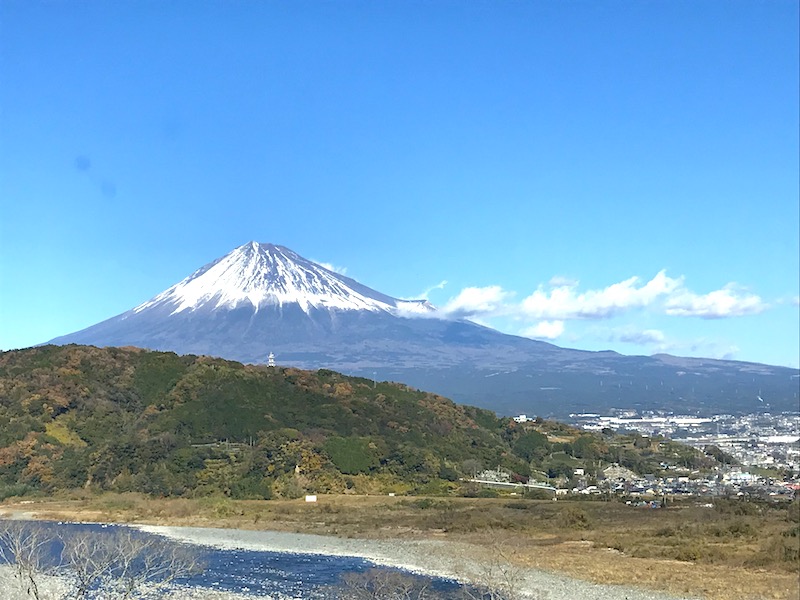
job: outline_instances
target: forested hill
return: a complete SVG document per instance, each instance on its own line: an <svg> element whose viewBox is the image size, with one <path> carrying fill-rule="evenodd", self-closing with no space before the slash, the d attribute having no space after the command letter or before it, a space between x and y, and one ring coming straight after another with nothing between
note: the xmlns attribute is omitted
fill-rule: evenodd
<svg viewBox="0 0 800 600"><path fill-rule="evenodd" d="M667 454L689 466L704 464L712 459L657 439L646 443L623 436L587 434L557 423L543 421L522 426L482 409L457 405L442 397L395 384L345 376L334 372L245 365L220 359L125 348L100 348L73 345L40 347L0 353L0 497L73 488L137 490L159 495L222 494L238 497L297 496L306 492L384 491L435 493L459 489L458 479L485 467L500 467L520 479L570 476L575 466L590 467L599 460L617 461L650 473Z"/></svg>

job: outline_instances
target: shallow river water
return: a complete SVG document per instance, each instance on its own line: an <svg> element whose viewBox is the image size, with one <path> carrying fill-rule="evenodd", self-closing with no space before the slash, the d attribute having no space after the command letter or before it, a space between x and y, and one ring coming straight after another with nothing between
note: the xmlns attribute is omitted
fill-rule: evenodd
<svg viewBox="0 0 800 600"><path fill-rule="evenodd" d="M336 597L336 593L331 594L331 588L341 583L343 575L350 573L402 572L395 568L377 565L364 558L349 556L218 547L213 547L214 537L212 529L207 543L194 545L198 561L202 566L202 571L195 575L175 581L179 588L198 588L249 596L283 599L318 598L323 591L328 591L328 597ZM62 546L58 539L86 531L105 534L112 534L121 530L134 531L135 535L144 537L158 535L147 530L117 525L32 522L28 525L44 528L52 537L48 552L52 564L58 563ZM444 597L461 587L456 581L440 578L434 578L403 572L406 577L413 578L420 584L427 584L430 590L438 590ZM186 542L158 536L172 544L186 544Z"/></svg>

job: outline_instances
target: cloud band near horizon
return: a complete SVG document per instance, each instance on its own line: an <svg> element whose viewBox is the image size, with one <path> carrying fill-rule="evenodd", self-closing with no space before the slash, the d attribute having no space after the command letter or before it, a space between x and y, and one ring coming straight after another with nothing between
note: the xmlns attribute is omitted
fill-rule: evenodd
<svg viewBox="0 0 800 600"><path fill-rule="evenodd" d="M448 301L440 311L453 318L490 319L500 317L511 317L527 324L518 333L527 337L554 340L565 332L564 322L572 320L604 320L637 311L648 311L669 316L708 319L720 319L759 314L770 307L763 299L734 283L730 283L720 289L701 294L688 289L683 276L672 278L663 269L645 283L637 275L603 288L581 291L579 282L561 277L553 277L547 285L541 285L532 293L518 302L514 302L515 293L496 285L466 288ZM632 342L636 337L638 342L663 342L663 334L650 330L641 334L625 336Z"/></svg>

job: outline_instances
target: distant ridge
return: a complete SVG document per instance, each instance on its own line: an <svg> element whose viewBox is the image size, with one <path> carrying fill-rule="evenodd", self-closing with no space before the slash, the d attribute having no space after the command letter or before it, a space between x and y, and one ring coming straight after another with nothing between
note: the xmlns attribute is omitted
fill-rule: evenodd
<svg viewBox="0 0 800 600"><path fill-rule="evenodd" d="M212 355L249 363L265 363L272 352L279 364L310 369L326 368L371 378L399 381L470 404L490 408L504 414L522 413L561 417L573 412L594 412L620 408L701 413L738 413L762 410L783 411L798 410L798 370L751 363L667 356L630 357L611 352L591 352L561 348L547 343L509 335L463 320L447 319L425 300L409 301L390 297L300 256L284 246L250 242L204 266L160 294L126 312L85 329L50 341L55 344L75 343L102 346L132 346L190 354Z"/></svg>

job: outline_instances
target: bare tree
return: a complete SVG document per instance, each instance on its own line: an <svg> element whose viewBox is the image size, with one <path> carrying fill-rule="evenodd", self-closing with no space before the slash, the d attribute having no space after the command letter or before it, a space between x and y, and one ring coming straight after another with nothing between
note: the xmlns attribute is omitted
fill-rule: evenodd
<svg viewBox="0 0 800 600"><path fill-rule="evenodd" d="M163 590L176 580L201 572L203 568L195 551L191 547L176 544L162 538L150 536L143 537L126 530L117 535L117 539L112 541L113 547L118 553L118 558L111 570L107 588L115 590L120 600L127 600L135 595L138 598L162 598Z"/></svg>
<svg viewBox="0 0 800 600"><path fill-rule="evenodd" d="M168 587L177 579L184 578L202 570L196 551L190 547L176 544L165 539L128 530L83 531L63 530L59 532L35 523L7 522L0 525L0 562L8 563L17 596L37 600L75 599L84 600L96 596L111 600L149 599L164 598ZM43 591L42 580L50 581L51 575L60 585L48 585L48 591Z"/></svg>
<svg viewBox="0 0 800 600"><path fill-rule="evenodd" d="M129 530L117 530L112 532L82 532L78 534L68 534L62 537L64 548L62 554L64 566L74 576L76 583L74 597L78 600L85 599L92 588L100 588L107 597L121 600L133 598L163 598L164 589L176 580L198 572L202 569L196 553L191 548L175 544L161 538L143 535Z"/></svg>
<svg viewBox="0 0 800 600"><path fill-rule="evenodd" d="M429 595L430 579L421 578L395 571L373 568L361 573L347 573L342 576L340 584L330 590L330 597L345 600L424 600L441 597Z"/></svg>
<svg viewBox="0 0 800 600"><path fill-rule="evenodd" d="M462 590L464 600L517 600L528 599L544 600L550 595L543 591L535 593L523 591L525 579L524 569L518 565L517 553L504 542L496 542L489 548L489 552L479 560L471 561L468 568L469 579L474 582L472 586L464 586Z"/></svg>
<svg viewBox="0 0 800 600"><path fill-rule="evenodd" d="M69 567L69 571L73 578L74 589L72 595L78 600L85 598L93 587L107 574L114 562L115 558L112 547L108 544L99 544L98 533L87 531L61 533L60 538L63 544L62 559Z"/></svg>
<svg viewBox="0 0 800 600"><path fill-rule="evenodd" d="M518 600L522 598L520 590L521 578L519 574L519 569L501 559L494 560L478 565L478 575L473 586L465 586L462 591L465 600Z"/></svg>
<svg viewBox="0 0 800 600"><path fill-rule="evenodd" d="M12 579L11 583L15 592L24 594L38 600L44 600L45 596L40 589L42 579L53 573L58 565L54 562L51 549L53 541L52 537L41 525L17 521L2 521L0 525L0 561L9 565Z"/></svg>

